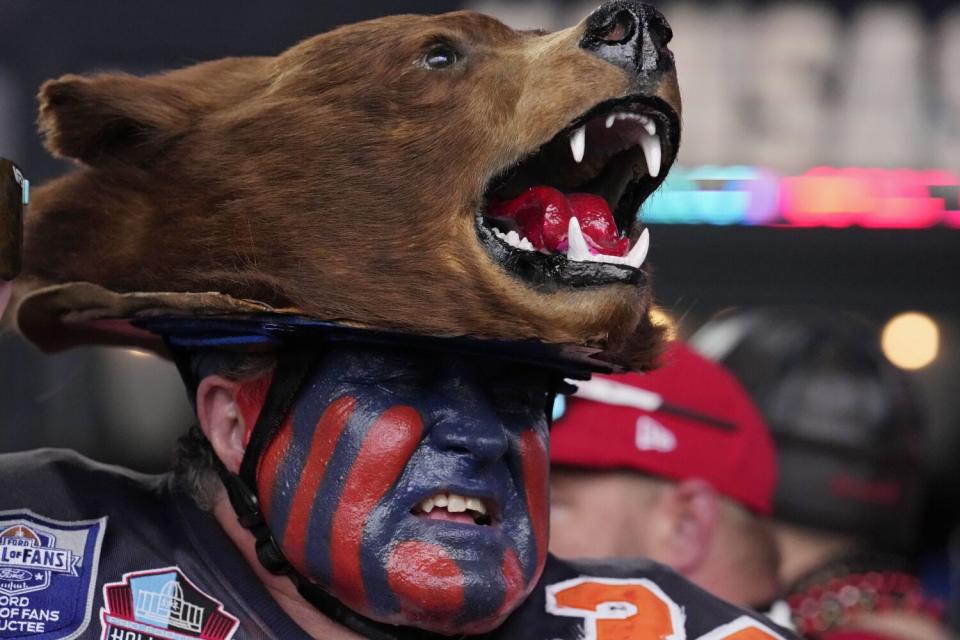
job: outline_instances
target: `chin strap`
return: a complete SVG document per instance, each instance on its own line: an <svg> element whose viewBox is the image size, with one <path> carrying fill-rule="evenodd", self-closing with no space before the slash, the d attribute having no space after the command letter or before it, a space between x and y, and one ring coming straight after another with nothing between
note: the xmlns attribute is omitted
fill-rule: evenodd
<svg viewBox="0 0 960 640"><path fill-rule="evenodd" d="M280 428L307 376L316 362L316 352L311 349L280 352L277 366L242 461L239 474L232 474L220 463L218 471L240 524L255 536L256 553L261 565L273 574L289 577L301 595L325 616L371 640L453 640L457 637L445 636L410 627L401 627L375 621L358 614L344 605L328 592L302 575L289 563L272 534L261 510L256 488L256 473L262 454Z"/></svg>

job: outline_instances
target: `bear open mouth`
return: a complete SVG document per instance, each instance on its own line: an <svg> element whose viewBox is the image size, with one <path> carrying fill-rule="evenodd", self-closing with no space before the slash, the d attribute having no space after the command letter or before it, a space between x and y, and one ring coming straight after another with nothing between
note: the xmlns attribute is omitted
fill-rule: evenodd
<svg viewBox="0 0 960 640"><path fill-rule="evenodd" d="M484 195L484 204L477 218L477 231L484 248L508 271L540 289L552 290L564 286L588 286L621 282L638 283L649 244L649 235L636 219L640 205L661 184L675 157L679 142L679 117L669 105L658 98L634 96L600 103L557 134L551 141L492 179Z"/></svg>

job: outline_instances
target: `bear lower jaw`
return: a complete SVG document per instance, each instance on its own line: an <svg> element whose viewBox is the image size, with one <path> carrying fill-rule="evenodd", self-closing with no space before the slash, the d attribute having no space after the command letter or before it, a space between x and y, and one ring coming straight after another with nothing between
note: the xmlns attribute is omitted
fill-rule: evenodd
<svg viewBox="0 0 960 640"><path fill-rule="evenodd" d="M551 293L566 289L578 289L616 284L625 284L640 287L646 286L646 274L644 270L624 264L573 260L563 253L544 253L516 247L499 237L495 230L484 223L482 215L477 215L475 226L478 239L490 257L505 271L538 292Z"/></svg>

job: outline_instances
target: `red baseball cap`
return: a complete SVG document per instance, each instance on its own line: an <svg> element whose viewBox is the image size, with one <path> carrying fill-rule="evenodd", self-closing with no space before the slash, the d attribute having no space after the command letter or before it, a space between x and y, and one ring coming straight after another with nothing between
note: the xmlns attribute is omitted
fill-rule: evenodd
<svg viewBox="0 0 960 640"><path fill-rule="evenodd" d="M774 444L766 424L747 393L726 369L696 353L682 342L672 342L662 358L659 369L649 374L597 375L587 382L576 382L579 391L568 400L566 412L554 425L551 434L551 462L556 465L596 469L632 469L650 475L677 480L696 478L706 480L719 492L761 515L770 515L777 474Z"/></svg>

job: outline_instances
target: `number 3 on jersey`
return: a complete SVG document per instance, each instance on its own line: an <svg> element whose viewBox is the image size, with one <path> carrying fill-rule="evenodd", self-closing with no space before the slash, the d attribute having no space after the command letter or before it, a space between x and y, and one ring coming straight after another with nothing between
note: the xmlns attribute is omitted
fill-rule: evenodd
<svg viewBox="0 0 960 640"><path fill-rule="evenodd" d="M553 615L584 618L584 640L685 640L684 617L679 607L654 583L647 579L618 579L591 577L582 577L547 586L546 609ZM704 635L698 640L785 640L779 636L748 616L743 616Z"/></svg>

